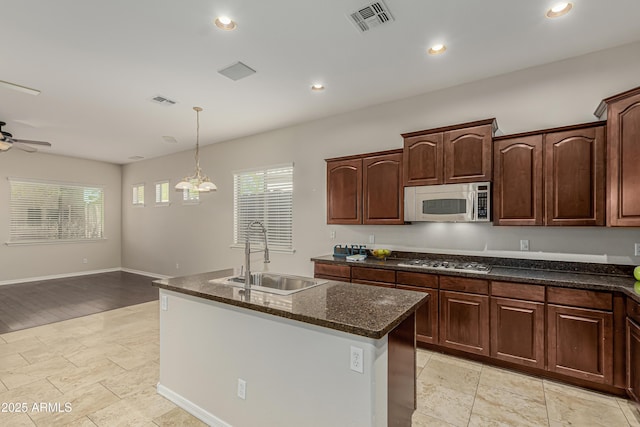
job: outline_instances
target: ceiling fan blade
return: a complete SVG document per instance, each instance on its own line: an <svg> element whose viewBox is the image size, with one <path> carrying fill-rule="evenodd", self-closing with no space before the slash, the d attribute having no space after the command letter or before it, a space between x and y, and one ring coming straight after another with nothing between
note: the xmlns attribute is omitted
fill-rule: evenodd
<svg viewBox="0 0 640 427"><path fill-rule="evenodd" d="M19 139L14 139L12 140L19 143L28 144L39 145L51 147L52 144L48 142L40 141L29 140Z"/></svg>
<svg viewBox="0 0 640 427"><path fill-rule="evenodd" d="M37 151L37 149L28 145L24 144L23 144L20 142L16 141L14 144L15 147L22 150L27 152L32 153Z"/></svg>

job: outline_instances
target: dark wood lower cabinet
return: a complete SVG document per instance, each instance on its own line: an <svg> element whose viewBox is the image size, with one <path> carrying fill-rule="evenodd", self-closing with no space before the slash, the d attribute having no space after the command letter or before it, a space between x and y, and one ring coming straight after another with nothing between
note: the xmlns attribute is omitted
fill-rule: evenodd
<svg viewBox="0 0 640 427"><path fill-rule="evenodd" d="M548 370L573 377L604 384L612 384L613 380L613 314L605 311L570 307L548 304L547 309L548 349Z"/></svg>
<svg viewBox="0 0 640 427"><path fill-rule="evenodd" d="M416 407L416 366L415 317L414 312L409 317L400 323L388 336L388 378L387 407L388 415L387 426L392 427L410 427L412 415Z"/></svg>
<svg viewBox="0 0 640 427"><path fill-rule="evenodd" d="M503 298L491 297L491 356L495 358L527 366L544 369L545 365L544 324L544 303Z"/></svg>
<svg viewBox="0 0 640 427"><path fill-rule="evenodd" d="M630 396L640 403L640 326L627 317L626 333L627 337L626 344L627 349L626 360L627 382L627 390Z"/></svg>
<svg viewBox="0 0 640 427"><path fill-rule="evenodd" d="M489 356L489 296L449 291L440 291L440 345L472 353Z"/></svg>
<svg viewBox="0 0 640 427"><path fill-rule="evenodd" d="M397 289L402 289L426 293L429 295L429 300L416 311L416 338L417 342L431 344L438 344L438 290L436 289L402 285L397 285Z"/></svg>

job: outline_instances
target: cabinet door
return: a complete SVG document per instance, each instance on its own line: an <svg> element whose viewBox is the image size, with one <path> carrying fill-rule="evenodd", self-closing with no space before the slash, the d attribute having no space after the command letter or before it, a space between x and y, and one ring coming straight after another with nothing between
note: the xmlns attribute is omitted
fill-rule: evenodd
<svg viewBox="0 0 640 427"><path fill-rule="evenodd" d="M419 136L404 138L404 186L443 184L443 133L435 133Z"/></svg>
<svg viewBox="0 0 640 427"><path fill-rule="evenodd" d="M544 216L543 207L543 135L534 135L518 138L495 141L494 148L494 179L493 190L494 196L493 209L494 225L542 225Z"/></svg>
<svg viewBox="0 0 640 427"><path fill-rule="evenodd" d="M448 131L444 133L444 183L459 183L481 181L491 181L492 177L492 140L493 134L492 125L479 126Z"/></svg>
<svg viewBox="0 0 640 427"><path fill-rule="evenodd" d="M402 153L363 158L363 224L404 224L404 219L404 197L402 167Z"/></svg>
<svg viewBox="0 0 640 427"><path fill-rule="evenodd" d="M350 159L352 160L332 161L327 161L327 224L362 224L362 159Z"/></svg>
<svg viewBox="0 0 640 427"><path fill-rule="evenodd" d="M640 327L634 322L631 319L627 318L627 324L626 331L627 337L626 341L627 353L626 361L627 383L627 389L629 393L636 401L640 402Z"/></svg>
<svg viewBox="0 0 640 427"><path fill-rule="evenodd" d="M440 345L464 351L489 356L489 296L447 291L440 291Z"/></svg>
<svg viewBox="0 0 640 427"><path fill-rule="evenodd" d="M545 165L546 225L568 225L591 226L605 224L605 168L605 129L602 125L598 127L545 134Z"/></svg>
<svg viewBox="0 0 640 427"><path fill-rule="evenodd" d="M438 343L438 290L430 288L418 287L402 285L397 285L397 289L402 289L427 293L429 297L428 301L419 308L416 312L416 340L421 343L436 344Z"/></svg>
<svg viewBox="0 0 640 427"><path fill-rule="evenodd" d="M632 92L627 96L608 104L608 184L609 218L608 224L614 226L640 226L640 192L638 188L640 183L640 135L640 89Z"/></svg>
<svg viewBox="0 0 640 427"><path fill-rule="evenodd" d="M613 378L613 313L596 310L568 307L549 304L547 309L548 370L570 376L604 384L612 384Z"/></svg>
<svg viewBox="0 0 640 427"><path fill-rule="evenodd" d="M544 369L545 365L544 338L544 303L491 297L491 356L495 358L527 366Z"/></svg>

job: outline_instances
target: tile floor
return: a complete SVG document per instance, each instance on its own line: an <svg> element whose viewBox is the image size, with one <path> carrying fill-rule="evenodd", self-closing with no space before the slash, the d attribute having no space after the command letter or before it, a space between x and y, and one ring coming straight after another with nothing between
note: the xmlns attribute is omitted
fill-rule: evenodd
<svg viewBox="0 0 640 427"><path fill-rule="evenodd" d="M57 323L0 335L0 406L0 426L171 426L204 426L201 422L156 393L155 388L159 373L158 354L159 350L158 301L123 308ZM418 354L418 410L414 413L413 426L640 426L640 413L630 404L624 400L455 358L421 350ZM26 404L26 412L16 412L15 403ZM40 407L41 403L52 404L50 408ZM69 403L71 411L65 412L65 403Z"/></svg>

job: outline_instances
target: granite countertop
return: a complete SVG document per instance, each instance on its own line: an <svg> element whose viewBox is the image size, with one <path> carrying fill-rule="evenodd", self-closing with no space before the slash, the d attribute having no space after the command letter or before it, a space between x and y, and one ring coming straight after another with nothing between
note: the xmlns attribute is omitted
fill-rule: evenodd
<svg viewBox="0 0 640 427"><path fill-rule="evenodd" d="M389 258L385 261L370 257L363 261L349 262L342 258L327 255L312 258L311 261L328 262L341 265L359 266L434 274L483 279L495 281L504 281L601 291L613 291L620 292L640 303L640 290L634 290L635 279L631 273L633 266L599 265L584 263L549 261L511 260L505 259L411 253L410 256L399 258ZM430 270L418 267L399 266L397 265L408 258L435 258L433 257L482 262L493 266L488 274L458 271Z"/></svg>
<svg viewBox="0 0 640 427"><path fill-rule="evenodd" d="M379 339L385 336L427 300L428 294L418 292L333 281L286 296L272 294L253 290L247 295L243 288L209 282L210 280L233 275L233 269L218 271L154 281L153 285L159 288L236 306L370 338Z"/></svg>

